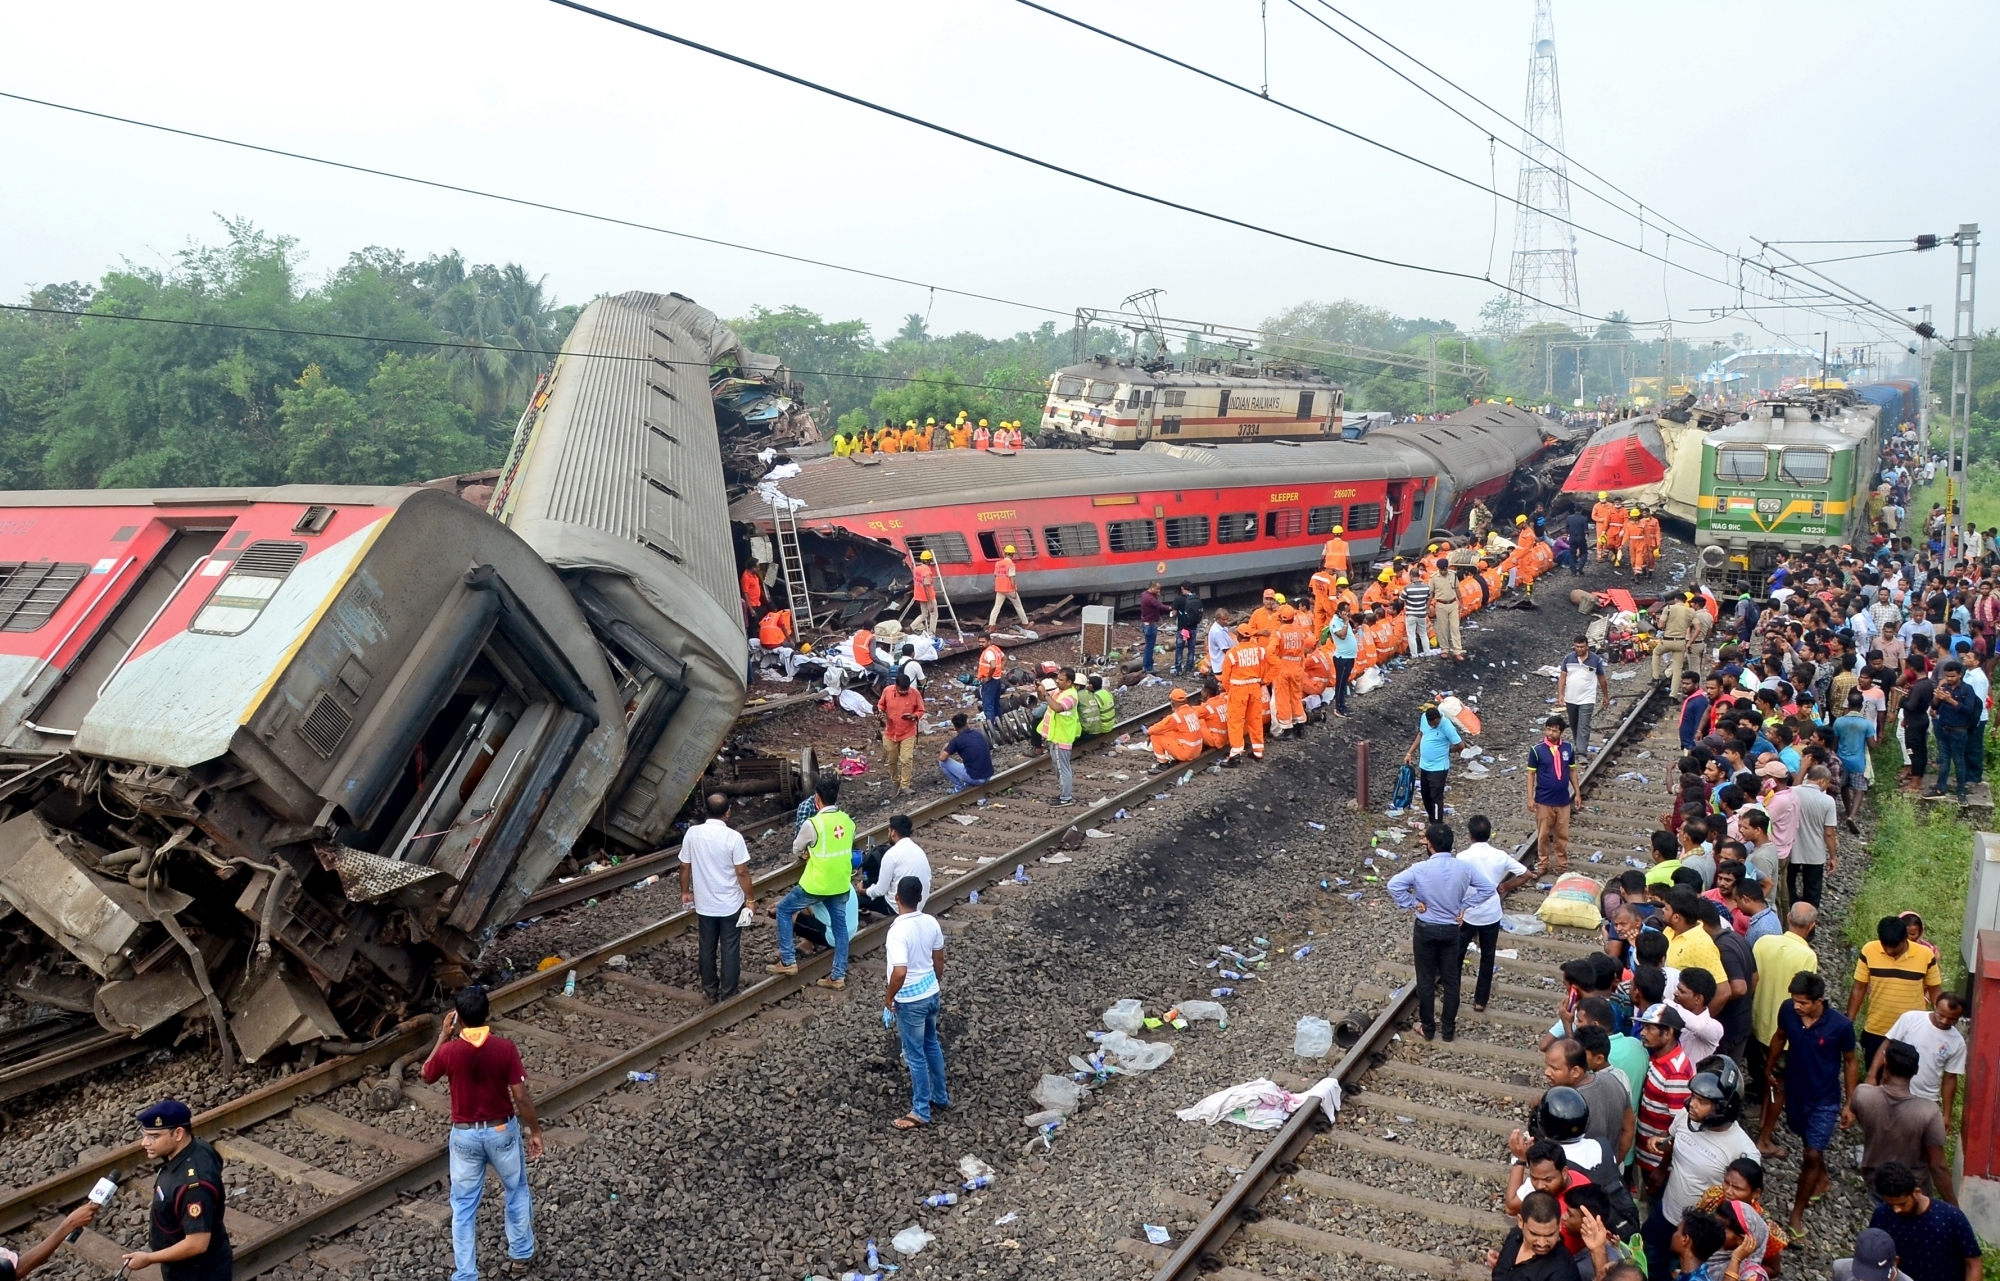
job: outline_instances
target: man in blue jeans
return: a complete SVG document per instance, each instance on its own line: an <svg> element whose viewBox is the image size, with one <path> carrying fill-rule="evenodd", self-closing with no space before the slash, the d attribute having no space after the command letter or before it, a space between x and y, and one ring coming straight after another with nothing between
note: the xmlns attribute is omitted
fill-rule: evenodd
<svg viewBox="0 0 2000 1281"><path fill-rule="evenodd" d="M894 1129L909 1130L930 1124L933 1109L950 1107L942 1049L938 1031L941 996L939 980L944 964L944 938L937 920L920 910L924 887L917 876L905 876L896 883L897 915L884 942L888 971L883 1020L898 1030L905 1061L911 1075L912 1101L911 1111L893 1122Z"/></svg>
<svg viewBox="0 0 2000 1281"><path fill-rule="evenodd" d="M846 906L854 875L852 852L856 826L853 818L837 807L840 784L838 776L823 777L815 787L815 814L797 830L792 852L804 855L806 864L799 881L776 906L776 917L780 962L766 966L767 973L790 976L797 973L794 916L818 903L827 909L833 952L831 974L816 981L818 986L836 990L844 989L850 938Z"/></svg>
<svg viewBox="0 0 2000 1281"><path fill-rule="evenodd" d="M953 793L990 781L993 771L990 742L982 731L969 727L969 717L964 713L956 713L950 718L954 734L939 755L940 770L950 783Z"/></svg>
<svg viewBox="0 0 2000 1281"><path fill-rule="evenodd" d="M1149 674L1154 673L1159 624L1173 612L1161 596L1161 584L1156 581L1149 585L1140 595L1139 606L1143 637L1143 670Z"/></svg>
<svg viewBox="0 0 2000 1281"><path fill-rule="evenodd" d="M1964 803L1970 779L1968 756L1971 733L1983 714L1983 708L1972 687L1964 683L1964 668L1958 661L1946 661L1940 668L1940 679L1933 692L1931 707L1933 724L1939 747L1939 772L1935 785L1926 795L1935 798L1946 795L1946 781L1957 768L1957 800Z"/></svg>
<svg viewBox="0 0 2000 1281"><path fill-rule="evenodd" d="M483 988L471 985L455 994L453 1011L445 1015L436 1045L422 1067L422 1079L430 1084L442 1076L449 1078L452 1126L449 1144L450 1201L453 1214L454 1281L477 1281L476 1215L483 1196L486 1167L493 1167L504 1191L504 1218L509 1257L520 1267L533 1257L536 1248L526 1162L543 1156L542 1138L518 1049L509 1039L491 1034L488 999Z"/></svg>

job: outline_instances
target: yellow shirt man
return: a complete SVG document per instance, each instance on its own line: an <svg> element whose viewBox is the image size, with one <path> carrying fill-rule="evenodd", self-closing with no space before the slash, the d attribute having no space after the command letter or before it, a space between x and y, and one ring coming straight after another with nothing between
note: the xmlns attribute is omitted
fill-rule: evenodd
<svg viewBox="0 0 2000 1281"><path fill-rule="evenodd" d="M1682 935L1669 928L1664 931L1669 943L1665 963L1668 967L1677 969L1698 968L1709 971L1719 987L1727 983L1726 971L1715 943L1698 924Z"/></svg>

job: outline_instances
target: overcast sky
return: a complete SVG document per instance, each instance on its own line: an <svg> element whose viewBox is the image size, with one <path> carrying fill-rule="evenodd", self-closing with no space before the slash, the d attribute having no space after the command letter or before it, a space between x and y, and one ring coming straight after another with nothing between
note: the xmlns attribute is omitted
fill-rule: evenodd
<svg viewBox="0 0 2000 1281"><path fill-rule="evenodd" d="M726 315L793 302L890 333L908 312L928 312L932 331L1012 332L1157 286L1168 314L1247 325L1298 301L1347 298L1472 326L1494 287L1349 259L1096 189L542 0L146 4L7 4L4 91L566 205L1029 304L1046 310L1002 305L241 151L0 99L0 295L13 300L40 282L94 278L122 259L159 267L191 239L220 239L219 214L297 237L315 273L368 244L525 264L567 302L631 288L679 291ZM1609 182L1572 172L1577 221L1635 243L1640 220L1581 192L1614 184L1724 250L1755 252L1754 238L1897 238L1978 221L2000 231L2000 177L1989 135L2000 114L2000 6L1984 0L1935 3L1556 0L1554 12L1568 152ZM1481 193L1007 0L950 3L601 0L616 12L1116 183L1365 254L1505 279L1514 217ZM1486 130L1520 141L1500 120L1468 126L1313 22L1290 0L1269 0L1269 86L1275 97L1512 193L1518 160L1502 146L1490 161ZM1534 0L1334 0L1343 10L1518 121L1522 109ZM1051 0L1049 5L1244 83L1261 84L1265 47L1256 0ZM1685 336L1769 335L1746 316L1700 325L1736 292L1585 234L1578 245L1583 310L1671 318ZM1931 301L1949 332L1950 250L1835 264L1823 269L1890 308ZM1772 330L1815 346L1830 323L1836 344L1876 337L1875 327L1789 310L1752 313ZM1715 276L1734 276L1734 264L1649 227L1645 248ZM1794 247L1800 258L1869 252L1886 246ZM1320 0L1297 1L1338 26Z"/></svg>

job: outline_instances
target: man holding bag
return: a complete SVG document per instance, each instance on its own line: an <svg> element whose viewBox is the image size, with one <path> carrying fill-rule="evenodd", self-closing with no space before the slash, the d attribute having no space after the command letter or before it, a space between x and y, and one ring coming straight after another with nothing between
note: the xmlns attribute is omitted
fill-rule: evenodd
<svg viewBox="0 0 2000 1281"><path fill-rule="evenodd" d="M1536 823L1538 857L1542 874L1553 877L1567 871L1570 820L1578 798L1574 777L1575 748L1562 739L1568 722L1560 715L1550 715L1544 723L1544 739L1533 746L1529 754L1527 810Z"/></svg>

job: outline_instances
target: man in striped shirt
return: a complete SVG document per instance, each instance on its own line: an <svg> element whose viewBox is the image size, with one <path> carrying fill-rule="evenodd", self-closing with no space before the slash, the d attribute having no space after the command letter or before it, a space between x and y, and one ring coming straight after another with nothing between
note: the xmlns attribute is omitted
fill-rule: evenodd
<svg viewBox="0 0 2000 1281"><path fill-rule="evenodd" d="M1678 1042L1684 1024L1677 1010L1663 1003L1652 1004L1633 1020L1640 1029L1640 1040L1649 1057L1637 1118L1637 1159L1655 1196L1664 1184L1666 1174L1664 1163L1666 1142L1674 1114L1686 1108L1694 1066Z"/></svg>
<svg viewBox="0 0 2000 1281"><path fill-rule="evenodd" d="M1410 577L1401 594L1409 653L1413 657L1427 655L1433 651L1429 641L1429 618L1434 597L1428 562L1420 558L1412 569Z"/></svg>

